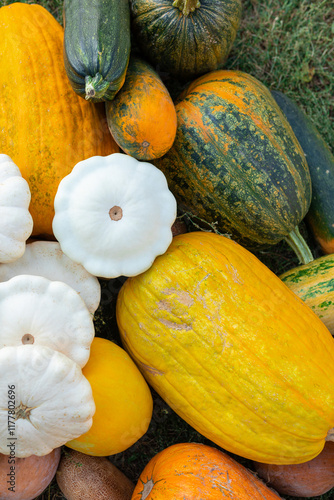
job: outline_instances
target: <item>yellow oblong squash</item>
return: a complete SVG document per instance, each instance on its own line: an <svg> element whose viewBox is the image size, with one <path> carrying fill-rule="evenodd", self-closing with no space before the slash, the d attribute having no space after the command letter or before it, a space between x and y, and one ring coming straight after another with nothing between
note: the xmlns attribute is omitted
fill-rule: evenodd
<svg viewBox="0 0 334 500"><path fill-rule="evenodd" d="M158 257L148 271L126 281L120 291L117 302L117 321L125 347L136 362L149 383L178 414L198 431L224 449L250 459L277 464L306 462L322 451L326 439L332 439L334 420L334 339L320 319L283 282L252 254L234 241L214 233L194 232L176 236L165 254Z"/></svg>
<svg viewBox="0 0 334 500"><path fill-rule="evenodd" d="M45 234L52 235L53 201L60 180L71 171L75 164L89 157L97 155L105 156L120 150L109 133L103 104L99 106L86 102L72 90L65 71L63 60L63 28L45 8L36 4L31 5L17 2L0 8L0 87L1 91L0 108L0 151L10 156L20 169L22 175L29 184L31 195L30 211L34 222L33 234Z"/></svg>
<svg viewBox="0 0 334 500"><path fill-rule="evenodd" d="M69 448L93 456L107 456L122 452L131 446L146 433L151 420L153 407L153 402L150 390L144 378L127 352L116 344L104 338L95 337L91 345L89 360L83 369L83 374L89 382L92 388L96 409L93 419L93 424L89 431L77 438L65 443Z"/></svg>

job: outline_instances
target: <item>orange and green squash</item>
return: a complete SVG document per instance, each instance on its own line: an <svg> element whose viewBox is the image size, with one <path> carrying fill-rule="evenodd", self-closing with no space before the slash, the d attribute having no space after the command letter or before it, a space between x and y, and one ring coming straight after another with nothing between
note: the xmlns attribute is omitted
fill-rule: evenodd
<svg viewBox="0 0 334 500"><path fill-rule="evenodd" d="M163 156L171 147L175 138L177 123L176 112L174 104L167 89L159 76L150 65L140 58L132 57L130 61L126 75L125 83L112 101L106 102L106 112L109 129L114 139L123 151L139 160L151 160Z"/></svg>
<svg viewBox="0 0 334 500"><path fill-rule="evenodd" d="M126 351L113 342L103 338L95 337L92 343L90 357L88 362L83 369L83 373L91 385L96 408L93 418L93 424L89 431L77 438L66 443L69 448L92 456L107 456L122 452L131 446L144 435L148 428L152 416L153 404L150 390L144 378Z"/></svg>
<svg viewBox="0 0 334 500"><path fill-rule="evenodd" d="M312 185L312 198L310 207L305 218L315 238L326 255L334 252L334 156L324 139L314 125L311 119L297 104L297 103L281 92L272 90L272 94L289 122L305 154L310 172Z"/></svg>
<svg viewBox="0 0 334 500"><path fill-rule="evenodd" d="M99 102L111 100L123 85L130 55L130 9L128 0L65 0L63 13L65 26L64 35L64 61L66 72L72 87L77 94L84 98L93 102Z"/></svg>
<svg viewBox="0 0 334 500"><path fill-rule="evenodd" d="M164 172L180 207L210 224L214 224L219 232L228 234L246 246L273 245L284 239L295 249L301 263L307 263L314 258L298 230L298 225L307 213L311 199L311 180L304 154L290 126L267 88L251 75L238 71L221 70L204 75L196 80L182 93L176 106L178 122L176 138L172 147L162 158L155 160L155 164Z"/></svg>
<svg viewBox="0 0 334 500"><path fill-rule="evenodd" d="M299 463L312 459L321 452L326 441L334 438L334 339L323 323L304 302L300 299L271 271L250 252L234 241L221 235L205 232L192 232L175 236L166 253L158 257L148 271L125 281L118 295L116 307L117 321L124 346L135 361L149 383L176 413L203 435L222 448L245 458L274 464Z"/></svg>
<svg viewBox="0 0 334 500"><path fill-rule="evenodd" d="M99 155L104 156L120 150L108 131L103 103L99 106L85 101L74 93L67 78L63 61L63 28L47 10L38 4L15 3L0 8L0 86L1 90L0 111L0 151L10 156L28 182L31 193L30 211L34 221L33 234L38 235L46 234L52 236L53 201L60 180L71 171L76 163L91 156Z"/></svg>
<svg viewBox="0 0 334 500"><path fill-rule="evenodd" d="M284 273L280 277L285 284L309 306L322 321L326 326L332 335L334 335L334 254L329 254L318 258L307 264L296 267Z"/></svg>
<svg viewBox="0 0 334 500"><path fill-rule="evenodd" d="M195 443L178 443L162 450L151 459L141 473L132 496L131 500L220 500L224 499L237 500L279 500L279 496L248 470L225 453L211 446Z"/></svg>
<svg viewBox="0 0 334 500"><path fill-rule="evenodd" d="M188 79L216 69L224 64L234 42L241 18L241 0L174 0L130 0L132 27L136 42L145 58L161 71L168 72L183 79Z"/></svg>

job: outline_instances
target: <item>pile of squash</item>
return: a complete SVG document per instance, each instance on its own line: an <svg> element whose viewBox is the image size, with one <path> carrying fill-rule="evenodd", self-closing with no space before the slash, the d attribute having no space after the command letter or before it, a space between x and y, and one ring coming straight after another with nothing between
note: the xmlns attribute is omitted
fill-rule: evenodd
<svg viewBox="0 0 334 500"><path fill-rule="evenodd" d="M0 401L0 471L0 498L28 500L36 499L54 479L67 500L99 498L126 500L279 499L283 495L313 497L333 489L334 431L334 156L308 117L293 101L244 72L224 69L242 17L241 0L63 0L63 26L41 5L16 2L0 8ZM151 425L155 402L160 400L207 443L186 442L160 447L134 483L112 463L112 458L139 443ZM258 251L285 240L292 247L299 264L278 277L258 256ZM181 85L178 97L171 96L166 75L171 75ZM305 232L317 241L319 257L315 258L306 241ZM103 338L96 326L107 321L112 338ZM98 316L110 308L109 318ZM305 222L304 235L298 228Z"/></svg>

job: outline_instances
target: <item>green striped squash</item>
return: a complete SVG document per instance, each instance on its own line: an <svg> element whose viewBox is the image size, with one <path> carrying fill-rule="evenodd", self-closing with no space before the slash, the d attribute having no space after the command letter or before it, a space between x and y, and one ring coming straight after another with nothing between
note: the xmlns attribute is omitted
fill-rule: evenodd
<svg viewBox="0 0 334 500"><path fill-rule="evenodd" d="M302 264L314 259L298 230L298 225L305 216L311 202L311 180L304 154L291 128L268 89L251 75L237 71L217 70L197 79L183 92L176 106L178 122L176 138L172 147L162 158L155 160L155 164L164 172L181 208L216 227L219 232L228 233L236 240L249 247L260 245L273 245L285 238L295 250Z"/></svg>
<svg viewBox="0 0 334 500"><path fill-rule="evenodd" d="M286 272L280 276L281 280L297 295L309 306L328 328L332 335L334 335L334 254L330 254L318 258L308 264L296 267Z"/></svg>

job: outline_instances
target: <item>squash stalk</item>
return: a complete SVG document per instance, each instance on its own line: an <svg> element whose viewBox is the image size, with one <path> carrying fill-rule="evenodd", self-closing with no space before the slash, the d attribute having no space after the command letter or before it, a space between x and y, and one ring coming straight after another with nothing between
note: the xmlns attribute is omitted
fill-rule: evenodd
<svg viewBox="0 0 334 500"><path fill-rule="evenodd" d="M284 239L290 246L293 250L297 256L301 264L307 264L315 259L314 258L305 240L301 234L297 225Z"/></svg>
<svg viewBox="0 0 334 500"><path fill-rule="evenodd" d="M195 10L201 6L200 1L198 0L174 0L173 5L175 7L179 9L185 17L186 16L190 14L190 13L195 11Z"/></svg>
<svg viewBox="0 0 334 500"><path fill-rule="evenodd" d="M88 100L95 98L101 99L107 91L110 84L110 82L106 81L100 73L96 73L95 77L89 76L85 76L85 99Z"/></svg>

